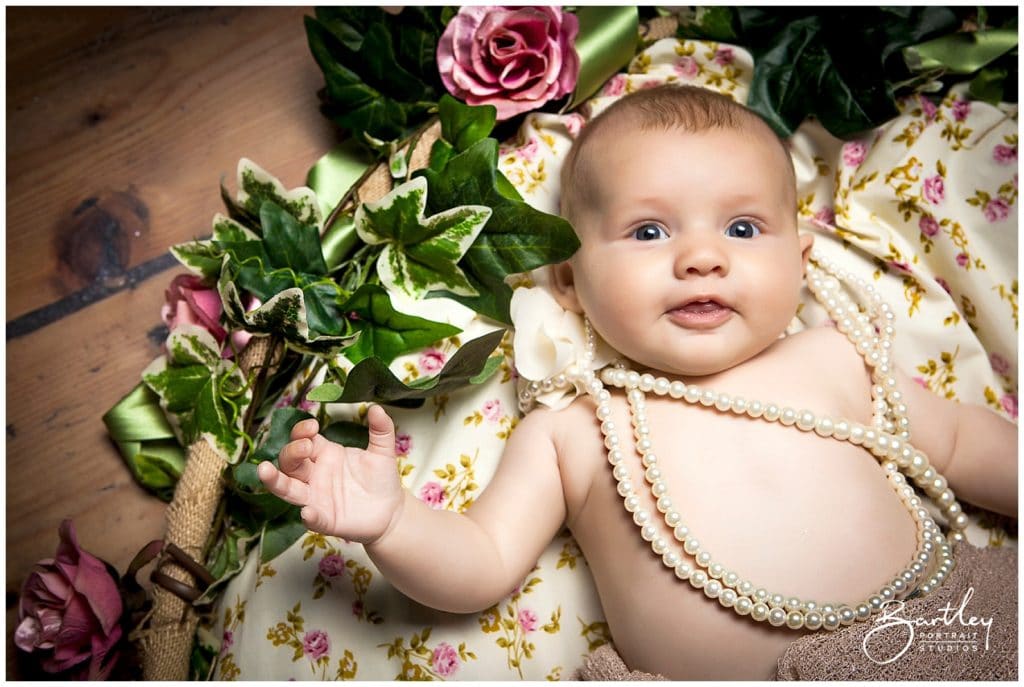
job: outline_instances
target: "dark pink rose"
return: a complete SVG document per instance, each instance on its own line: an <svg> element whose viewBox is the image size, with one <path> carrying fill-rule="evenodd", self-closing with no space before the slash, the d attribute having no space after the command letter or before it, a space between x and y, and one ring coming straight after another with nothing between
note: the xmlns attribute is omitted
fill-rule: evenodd
<svg viewBox="0 0 1024 687"><path fill-rule="evenodd" d="M306 412L313 413L316 409L318 404L315 402L307 400L304 395L295 407ZM280 408L291 407L295 400L293 394L284 394L275 405L275 408Z"/></svg>
<svg viewBox="0 0 1024 687"><path fill-rule="evenodd" d="M1018 154L1017 147L1003 144L997 144L993 150L993 159L998 163L1004 165L1012 164L1016 162L1018 158Z"/></svg>
<svg viewBox="0 0 1024 687"><path fill-rule="evenodd" d="M337 554L329 554L322 557L318 565L319 574L325 578L334 578L343 575L345 571L345 561L343 557Z"/></svg>
<svg viewBox="0 0 1024 687"><path fill-rule="evenodd" d="M434 649L431 660L434 671L441 677L449 677L455 674L458 670L460 666L459 658L456 650L448 643L442 642Z"/></svg>
<svg viewBox="0 0 1024 687"><path fill-rule="evenodd" d="M940 231L940 226L933 216L927 214L923 214L919 222L919 228L921 233L929 237L935 236Z"/></svg>
<svg viewBox="0 0 1024 687"><path fill-rule="evenodd" d="M396 455L407 455L411 449L412 442L410 434L398 433L400 434L396 434L395 443L395 449Z"/></svg>
<svg viewBox="0 0 1024 687"><path fill-rule="evenodd" d="M436 349L429 349L422 354L419 361L419 367L424 373L431 374L441 370L445 362L445 357L444 353Z"/></svg>
<svg viewBox="0 0 1024 687"><path fill-rule="evenodd" d="M579 72L579 59L573 45L579 28L576 16L554 7L463 6L446 27L438 43L437 62L442 82L451 94L471 105L495 105L499 122L537 108L551 100L557 99L572 92Z"/></svg>
<svg viewBox="0 0 1024 687"><path fill-rule="evenodd" d="M951 295L951 287L945 279L941 277L936 277L935 280L947 293Z"/></svg>
<svg viewBox="0 0 1024 687"><path fill-rule="evenodd" d="M538 617L531 609L523 609L519 611L517 619L520 626L525 633L529 633L535 631L538 626Z"/></svg>
<svg viewBox="0 0 1024 687"><path fill-rule="evenodd" d="M233 632L228 629L223 632L221 645L219 653L222 657L228 653L233 645Z"/></svg>
<svg viewBox="0 0 1024 687"><path fill-rule="evenodd" d="M79 547L73 522L66 518L59 527L60 542L54 559L43 559L34 566L23 587L19 601L19 623L15 631L14 642L21 651L42 653L41 667L48 673L72 671L71 676L79 679L102 680L108 677L118 658L117 646L122 636L120 621L123 607L117 584L104 563Z"/></svg>
<svg viewBox="0 0 1024 687"><path fill-rule="evenodd" d="M867 149L864 143L859 141L851 141L844 144L842 148L842 156L844 164L848 167L858 167L864 160L866 155Z"/></svg>
<svg viewBox="0 0 1024 687"><path fill-rule="evenodd" d="M965 253L961 252L955 258L956 262L959 266L964 267L969 263L969 256Z"/></svg>
<svg viewBox="0 0 1024 687"><path fill-rule="evenodd" d="M362 601L357 599L353 602L352 607L352 611L354 616L361 617L364 611L364 605Z"/></svg>
<svg viewBox="0 0 1024 687"><path fill-rule="evenodd" d="M697 76L699 69L698 63L691 56L682 56L674 63L674 71L685 79L690 80Z"/></svg>
<svg viewBox="0 0 1024 687"><path fill-rule="evenodd" d="M714 58L715 63L724 66L732 63L734 59L734 53L732 48L728 47L721 47L716 50Z"/></svg>
<svg viewBox="0 0 1024 687"><path fill-rule="evenodd" d="M1016 394L1005 394L1001 400L1001 404L1005 412L1013 419L1017 419L1018 415L1018 400Z"/></svg>
<svg viewBox="0 0 1024 687"><path fill-rule="evenodd" d="M933 205L940 205L944 199L944 181L941 175L935 175L925 179L923 185L923 195L926 200Z"/></svg>
<svg viewBox="0 0 1024 687"><path fill-rule="evenodd" d="M926 119L930 121L934 119L938 110L933 102L926 97L922 96L918 96L921 105L922 111Z"/></svg>
<svg viewBox="0 0 1024 687"><path fill-rule="evenodd" d="M486 401L482 409L483 416L488 420L492 422L499 422L502 416L503 410L501 402L498 398L492 400Z"/></svg>
<svg viewBox="0 0 1024 687"><path fill-rule="evenodd" d="M958 99L953 102L951 109L953 116L956 121L964 121L970 112L970 102L965 100L960 100Z"/></svg>
<svg viewBox="0 0 1024 687"><path fill-rule="evenodd" d="M1007 359L998 353L992 353L990 356L990 364L993 371L1002 376L1005 376L1009 374L1011 369L1011 364Z"/></svg>
<svg viewBox="0 0 1024 687"><path fill-rule="evenodd" d="M607 81L603 89L603 95L608 96L620 96L625 92L626 84L626 76L623 74L616 74Z"/></svg>
<svg viewBox="0 0 1024 687"><path fill-rule="evenodd" d="M314 630L306 633L303 638L303 650L306 656L315 661L323 656L328 655L330 650L329 638L326 632L319 630Z"/></svg>
<svg viewBox="0 0 1024 687"><path fill-rule="evenodd" d="M819 225L825 227L834 227L835 215L833 208L829 207L822 207L814 216L814 221Z"/></svg>
<svg viewBox="0 0 1024 687"><path fill-rule="evenodd" d="M444 502L445 496L445 491L442 485L435 481L431 481L423 485L420 490L419 495L420 500L427 504L432 508L437 509L441 508Z"/></svg>
<svg viewBox="0 0 1024 687"><path fill-rule="evenodd" d="M174 278L165 293L165 303L161 309L161 316L165 324L172 330L181 324L192 324L206 329L216 340L219 344L224 344L228 334L220 323L222 304L219 293L216 288L205 286L199 277L189 274L181 274ZM231 334L231 340L236 350L242 350L253 336L248 332L239 329ZM252 296L247 296L245 304L246 310L252 310L260 305L260 300ZM230 355L232 346L226 346L224 352L226 356Z"/></svg>
<svg viewBox="0 0 1024 687"><path fill-rule="evenodd" d="M990 222L995 222L1004 220L1009 216L1010 208L1006 200L1000 197L996 197L987 202L983 210L986 219Z"/></svg>

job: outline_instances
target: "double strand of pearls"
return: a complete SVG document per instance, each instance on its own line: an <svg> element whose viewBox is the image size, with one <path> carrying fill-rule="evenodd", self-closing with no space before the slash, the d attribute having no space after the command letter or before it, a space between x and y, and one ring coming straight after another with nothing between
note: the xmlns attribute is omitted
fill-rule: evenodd
<svg viewBox="0 0 1024 687"><path fill-rule="evenodd" d="M891 369L892 312L870 285L857 282L867 315L840 290L840 280L847 276L827 264L824 277L815 267L809 272L810 289L872 368L873 428L810 413L730 396L684 383L625 370L622 365L602 371L603 382L590 369L596 345L594 331L586 321L586 348L581 367L570 370L566 378L594 398L617 488L642 537L678 577L740 615L794 629L833 630L856 621L866 621L890 600L933 591L953 570L952 547L902 473L909 475L944 508L958 542L967 521L944 479L928 463L927 457L909 444L909 424ZM918 547L911 562L868 599L856 604L815 602L773 593L729 571L706 551L675 509L651 446L645 392L652 392L692 403L771 421L863 446L879 459L889 483L909 511L917 527ZM674 550L653 523L651 512L641 507L611 415L610 396L603 383L626 388L636 445L655 504L685 556Z"/></svg>

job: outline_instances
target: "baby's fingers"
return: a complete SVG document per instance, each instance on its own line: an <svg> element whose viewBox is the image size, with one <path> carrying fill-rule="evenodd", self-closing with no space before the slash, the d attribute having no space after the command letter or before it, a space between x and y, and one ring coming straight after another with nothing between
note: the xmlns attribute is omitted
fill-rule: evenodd
<svg viewBox="0 0 1024 687"><path fill-rule="evenodd" d="M313 441L307 438L301 438L290 442L283 447L279 454L280 470L286 474L297 478L303 481L308 481L311 464L314 460L313 455Z"/></svg>
<svg viewBox="0 0 1024 687"><path fill-rule="evenodd" d="M294 505L305 505L309 499L309 487L306 483L288 476L268 461L264 461L257 466L257 474L260 480L269 491L285 501Z"/></svg>

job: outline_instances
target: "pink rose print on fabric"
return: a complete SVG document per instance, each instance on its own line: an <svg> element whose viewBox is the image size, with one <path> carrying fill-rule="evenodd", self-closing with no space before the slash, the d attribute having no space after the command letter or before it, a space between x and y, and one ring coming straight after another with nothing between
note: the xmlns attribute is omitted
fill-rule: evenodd
<svg viewBox="0 0 1024 687"><path fill-rule="evenodd" d="M1009 215L1010 209L1009 204L1002 198L998 197L990 200L985 206L983 210L986 219L991 223L997 222L1006 219Z"/></svg>
<svg viewBox="0 0 1024 687"><path fill-rule="evenodd" d="M852 141L844 144L842 148L842 158L845 166L855 168L861 165L866 156L867 148L863 142L857 141Z"/></svg>
<svg viewBox="0 0 1024 687"><path fill-rule="evenodd" d="M328 554L321 559L318 565L319 574L326 578L334 578L343 575L345 571L345 561L343 557L337 554Z"/></svg>
<svg viewBox="0 0 1024 687"><path fill-rule="evenodd" d="M922 110L926 120L930 121L935 119L937 113L937 109L934 103L926 97L922 96L918 96Z"/></svg>
<svg viewBox="0 0 1024 687"><path fill-rule="evenodd" d="M420 490L419 495L420 500L435 509L440 509L443 505L445 497L445 491L442 485L434 480L423 485Z"/></svg>
<svg viewBox="0 0 1024 687"><path fill-rule="evenodd" d="M228 653L233 645L233 632L229 630L224 630L219 655L222 657Z"/></svg>
<svg viewBox="0 0 1024 687"><path fill-rule="evenodd" d="M955 259L959 267L965 267L968 263L969 259L966 253L961 252L957 255Z"/></svg>
<svg viewBox="0 0 1024 687"><path fill-rule="evenodd" d="M726 47L719 47L715 53L714 62L719 65L724 66L732 63L734 59L734 53L732 48Z"/></svg>
<svg viewBox="0 0 1024 687"><path fill-rule="evenodd" d="M924 198L932 205L938 205L943 202L945 193L944 185L944 181L941 175L935 175L925 179L923 185L922 190Z"/></svg>
<svg viewBox="0 0 1024 687"><path fill-rule="evenodd" d="M517 619L520 626L525 633L529 633L535 631L538 626L538 617L531 609L523 609L519 611Z"/></svg>
<svg viewBox="0 0 1024 687"><path fill-rule="evenodd" d="M940 231L940 226L933 216L924 214L919 221L919 228L922 234L929 237L934 237Z"/></svg>
<svg viewBox="0 0 1024 687"><path fill-rule="evenodd" d="M313 630L305 634L303 640L303 650L306 656L315 661L324 656L329 654L330 648L329 638L326 632L319 630Z"/></svg>
<svg viewBox="0 0 1024 687"><path fill-rule="evenodd" d="M674 71L680 76L688 80L692 80L699 73L699 66L695 60L689 56L683 56L678 59L674 65Z"/></svg>
<svg viewBox="0 0 1024 687"><path fill-rule="evenodd" d="M537 156L539 149L538 139L532 137L526 144L518 149L518 153L519 157L529 162L534 161Z"/></svg>
<svg viewBox="0 0 1024 687"><path fill-rule="evenodd" d="M1005 394L1001 400L1001 404L1005 412L1013 419L1018 419L1018 400L1016 394Z"/></svg>
<svg viewBox="0 0 1024 687"><path fill-rule="evenodd" d="M1003 144L997 144L993 150L993 159L999 164L1006 165L1017 163L1018 155L1017 147Z"/></svg>
<svg viewBox="0 0 1024 687"><path fill-rule="evenodd" d="M823 207L815 213L814 220L819 226L826 227L833 227L835 220L835 215L834 210L830 207Z"/></svg>
<svg viewBox="0 0 1024 687"><path fill-rule="evenodd" d="M1011 369L1011 364L1007 359L998 353L992 353L990 356L990 364L993 371L1002 376L1005 376L1009 374Z"/></svg>
<svg viewBox="0 0 1024 687"><path fill-rule="evenodd" d="M409 434L401 433L397 433L395 440L395 451L397 455L408 455L412 446L412 439Z"/></svg>
<svg viewBox="0 0 1024 687"><path fill-rule="evenodd" d="M952 114L955 120L961 122L966 119L970 111L970 102L965 100L955 100L951 107Z"/></svg>
<svg viewBox="0 0 1024 687"><path fill-rule="evenodd" d="M898 272L911 273L912 270L909 264L905 262L890 261L889 264L891 268Z"/></svg>
<svg viewBox="0 0 1024 687"><path fill-rule="evenodd" d="M928 383L924 378L920 377L913 377L913 381L923 388L928 390Z"/></svg>
<svg viewBox="0 0 1024 687"><path fill-rule="evenodd" d="M429 374L437 372L443 367L446 359L444 353L436 349L429 349L422 354L419 361L419 367L422 372Z"/></svg>
<svg viewBox="0 0 1024 687"><path fill-rule="evenodd" d="M951 286L949 284L944 278L940 277L936 277L936 281L948 294L952 294L951 290Z"/></svg>
<svg viewBox="0 0 1024 687"><path fill-rule="evenodd" d="M294 407L306 412L313 413L317 407L317 403L307 400L304 396ZM275 408L283 408L292 406L294 401L294 396L291 394L284 394L281 398L275 405Z"/></svg>
<svg viewBox="0 0 1024 687"><path fill-rule="evenodd" d="M352 605L352 612L354 616L359 617L363 615L364 609L364 603L360 600L355 600Z"/></svg>
<svg viewBox="0 0 1024 687"><path fill-rule="evenodd" d="M448 643L442 641L434 650L431 659L431 663L434 670L439 676L446 678L455 674L458 670L460 666L459 658L455 649Z"/></svg>
<svg viewBox="0 0 1024 687"><path fill-rule="evenodd" d="M499 422L503 414L503 408L500 399L494 399L486 402L482 409L483 416L488 420L492 422Z"/></svg>
<svg viewBox="0 0 1024 687"><path fill-rule="evenodd" d="M581 114L575 113L563 117L563 123L569 135L574 138L578 136L585 122Z"/></svg>
<svg viewBox="0 0 1024 687"><path fill-rule="evenodd" d="M620 96L625 92L626 82L626 76L622 74L617 74L607 81L604 87L603 95L608 96Z"/></svg>

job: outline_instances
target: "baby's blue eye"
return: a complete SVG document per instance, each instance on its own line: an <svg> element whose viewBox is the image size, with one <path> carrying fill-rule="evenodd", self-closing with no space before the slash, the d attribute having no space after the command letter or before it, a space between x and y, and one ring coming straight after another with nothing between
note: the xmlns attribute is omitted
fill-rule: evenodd
<svg viewBox="0 0 1024 687"><path fill-rule="evenodd" d="M730 224L726 231L727 236L738 238L753 238L761 233L759 228L749 221L742 220L736 221Z"/></svg>
<svg viewBox="0 0 1024 687"><path fill-rule="evenodd" d="M646 224L637 228L634 232L634 238L641 241L649 241L667 237L667 235L662 228L654 224Z"/></svg>

